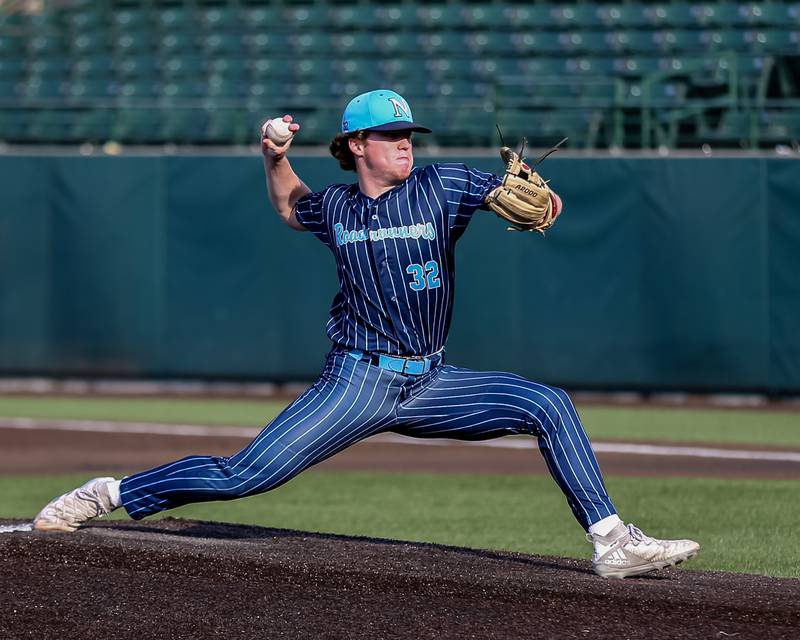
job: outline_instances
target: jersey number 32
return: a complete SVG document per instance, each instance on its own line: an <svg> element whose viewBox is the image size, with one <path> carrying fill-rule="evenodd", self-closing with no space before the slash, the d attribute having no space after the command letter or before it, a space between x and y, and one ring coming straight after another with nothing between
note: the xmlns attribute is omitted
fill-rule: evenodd
<svg viewBox="0 0 800 640"><path fill-rule="evenodd" d="M426 288L430 289L434 289L441 286L441 280L439 276L439 265L435 260L427 261L424 266L419 264L411 264L407 267L406 272L412 275L414 279L409 284L410 288L415 291L419 291Z"/></svg>

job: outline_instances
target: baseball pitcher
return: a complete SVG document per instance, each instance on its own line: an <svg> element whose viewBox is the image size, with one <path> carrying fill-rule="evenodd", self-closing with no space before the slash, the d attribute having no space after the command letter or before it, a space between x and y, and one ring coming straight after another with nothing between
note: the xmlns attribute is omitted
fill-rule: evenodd
<svg viewBox="0 0 800 640"><path fill-rule="evenodd" d="M621 578L671 566L696 556L700 545L690 540L658 540L623 522L608 495L595 455L570 397L562 390L509 373L474 371L445 362L445 346L451 321L455 281L455 245L477 210L492 210L517 230L545 231L562 212L562 202L535 170L508 147L500 150L506 169L503 177L451 162L415 167L412 136L431 132L413 119L408 102L394 91L379 89L354 97L344 109L340 131L329 147L343 169L355 171L358 181L312 192L294 171L287 154L301 126L288 115L262 130L262 152L269 198L277 214L291 229L310 232L330 249L336 262L340 288L332 303L326 331L333 344L319 378L260 433L246 448L230 457L193 456L118 480L99 477L49 503L34 520L36 530L72 531L90 519L122 507L134 520L194 502L234 499L273 490L306 469L361 440L385 431L416 437L480 440L520 434L536 437L551 474L594 548L593 567L598 575ZM272 135L283 128L285 136Z"/></svg>

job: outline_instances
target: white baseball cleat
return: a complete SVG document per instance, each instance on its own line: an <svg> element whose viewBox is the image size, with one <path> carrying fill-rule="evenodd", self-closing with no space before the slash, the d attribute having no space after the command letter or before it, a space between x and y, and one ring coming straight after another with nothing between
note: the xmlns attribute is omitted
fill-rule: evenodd
<svg viewBox="0 0 800 640"><path fill-rule="evenodd" d="M116 508L112 503L107 484L116 480L110 477L92 479L80 487L53 500L45 506L33 521L33 529L43 531L61 531L70 532L74 531L82 524L92 519L109 513Z"/></svg>
<svg viewBox="0 0 800 640"><path fill-rule="evenodd" d="M633 525L618 524L607 536L587 534L587 539L594 544L593 569L598 575L609 578L622 578L644 574L656 570L676 565L697 555L700 545L692 540L661 540L649 537Z"/></svg>

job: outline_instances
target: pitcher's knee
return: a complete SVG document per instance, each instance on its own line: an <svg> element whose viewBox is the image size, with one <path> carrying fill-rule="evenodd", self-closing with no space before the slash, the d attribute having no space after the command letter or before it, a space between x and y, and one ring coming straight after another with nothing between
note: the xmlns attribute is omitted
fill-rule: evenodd
<svg viewBox="0 0 800 640"><path fill-rule="evenodd" d="M571 405L571 400L567 392L560 388L547 385L537 385L531 390L533 403L537 409L535 417L540 424L540 429L550 434L560 429L564 423L565 417Z"/></svg>

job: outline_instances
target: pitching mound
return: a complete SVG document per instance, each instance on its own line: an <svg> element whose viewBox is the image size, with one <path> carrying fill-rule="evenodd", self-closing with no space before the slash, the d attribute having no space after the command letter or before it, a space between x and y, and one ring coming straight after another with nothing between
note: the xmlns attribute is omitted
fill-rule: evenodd
<svg viewBox="0 0 800 640"><path fill-rule="evenodd" d="M614 638L798 638L800 581L732 574L670 570L648 578L612 582L593 575L586 561L252 527L171 519L144 523L104 522L69 535L19 532L0 534L2 585L0 592L0 638L146 638L247 638L337 639L424 638Z"/></svg>

